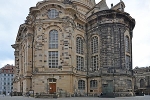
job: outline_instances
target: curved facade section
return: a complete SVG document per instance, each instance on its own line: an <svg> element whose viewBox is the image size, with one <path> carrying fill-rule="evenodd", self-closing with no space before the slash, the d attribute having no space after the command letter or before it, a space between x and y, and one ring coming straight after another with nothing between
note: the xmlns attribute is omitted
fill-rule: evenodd
<svg viewBox="0 0 150 100"><path fill-rule="evenodd" d="M132 53L130 49L132 48L132 33L135 23L134 19L131 18L127 13L117 12L114 10L106 10L104 11L100 11L87 18L87 36L89 40L93 35L97 33L99 38L100 44L98 48L99 52L98 56L99 66L100 66L97 72L89 72L89 76L94 76L100 75L101 77L101 88L103 93L115 93L116 96L122 95L126 95L125 92L128 92L133 89L133 84L131 84L133 80L132 77ZM92 50L88 53L90 57L93 52L92 51ZM128 75L128 77L124 77L124 75ZM126 80L130 80L127 83ZM90 66L88 68L90 71ZM133 94L128 93L131 95ZM92 66L92 61L91 64Z"/></svg>

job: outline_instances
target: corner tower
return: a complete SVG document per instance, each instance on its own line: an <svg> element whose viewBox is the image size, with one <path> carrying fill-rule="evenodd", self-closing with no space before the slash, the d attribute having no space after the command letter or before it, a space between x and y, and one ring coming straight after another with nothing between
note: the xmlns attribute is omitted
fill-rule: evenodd
<svg viewBox="0 0 150 100"><path fill-rule="evenodd" d="M135 21L128 13L124 12L124 8L125 6L123 2L123 0L116 5L110 9L106 9L100 10L96 12L87 18L87 40L89 40L87 45L89 49L88 52L88 68L89 72L88 73L90 83L94 80L98 82L102 82L98 84L100 84L100 88L103 93L106 94L118 96L131 96L134 91L133 90L133 85L134 87L132 75L133 77L132 68L132 42L133 30L135 25ZM93 91L97 91L94 88ZM106 0L101 0L104 1Z"/></svg>

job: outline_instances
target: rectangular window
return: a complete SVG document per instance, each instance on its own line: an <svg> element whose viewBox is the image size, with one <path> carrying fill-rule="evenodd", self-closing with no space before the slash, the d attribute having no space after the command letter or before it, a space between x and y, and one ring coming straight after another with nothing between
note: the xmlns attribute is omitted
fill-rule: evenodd
<svg viewBox="0 0 150 100"><path fill-rule="evenodd" d="M77 66L77 70L79 70L79 71L83 70L84 64L84 58L80 56L77 56L76 61Z"/></svg>
<svg viewBox="0 0 150 100"><path fill-rule="evenodd" d="M58 66L58 51L49 51L49 68L57 68Z"/></svg>
<svg viewBox="0 0 150 100"><path fill-rule="evenodd" d="M129 69L130 69L130 56L127 56L126 54L126 68Z"/></svg>
<svg viewBox="0 0 150 100"><path fill-rule="evenodd" d="M92 71L94 71L98 70L98 55L94 56L93 55L91 62Z"/></svg>
<svg viewBox="0 0 150 100"><path fill-rule="evenodd" d="M96 88L97 86L97 80L91 80L90 83L90 88Z"/></svg>

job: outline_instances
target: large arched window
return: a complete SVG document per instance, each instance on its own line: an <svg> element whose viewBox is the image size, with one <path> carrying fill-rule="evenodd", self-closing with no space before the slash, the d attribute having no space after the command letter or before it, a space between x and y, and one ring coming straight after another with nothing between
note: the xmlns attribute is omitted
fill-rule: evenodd
<svg viewBox="0 0 150 100"><path fill-rule="evenodd" d="M85 81L83 80L79 80L78 83L78 89L81 90L85 90Z"/></svg>
<svg viewBox="0 0 150 100"><path fill-rule="evenodd" d="M90 88L97 88L97 80L91 80L90 83Z"/></svg>
<svg viewBox="0 0 150 100"><path fill-rule="evenodd" d="M140 88L144 88L145 86L144 79L141 79L140 82Z"/></svg>
<svg viewBox="0 0 150 100"><path fill-rule="evenodd" d="M83 39L81 37L77 37L76 40L76 53L81 54L83 54Z"/></svg>
<svg viewBox="0 0 150 100"><path fill-rule="evenodd" d="M49 49L57 49L58 47L58 31L56 30L52 30L51 32L50 30L49 37Z"/></svg>
<svg viewBox="0 0 150 100"><path fill-rule="evenodd" d="M125 38L125 51L128 52L130 51L129 44L129 37L127 35Z"/></svg>
<svg viewBox="0 0 150 100"><path fill-rule="evenodd" d="M95 36L93 38L92 36L91 43L91 48L92 54L97 53L98 53L98 38L99 37Z"/></svg>
<svg viewBox="0 0 150 100"><path fill-rule="evenodd" d="M55 18L59 16L59 12L55 9L51 9L48 13L48 17L51 18Z"/></svg>

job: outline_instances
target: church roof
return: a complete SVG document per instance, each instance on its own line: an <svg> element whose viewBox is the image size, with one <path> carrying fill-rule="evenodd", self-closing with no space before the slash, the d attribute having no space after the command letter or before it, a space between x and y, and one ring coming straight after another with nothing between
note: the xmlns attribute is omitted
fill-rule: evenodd
<svg viewBox="0 0 150 100"><path fill-rule="evenodd" d="M106 0L101 0L99 3L94 6L94 8L100 9L99 10L99 11L106 10L108 10L109 9L106 3Z"/></svg>
<svg viewBox="0 0 150 100"><path fill-rule="evenodd" d="M109 10L109 9L106 3L106 0L102 0L97 4L88 12L87 11L87 16L90 16L92 14L89 14L90 12L95 13L99 11L105 10Z"/></svg>

